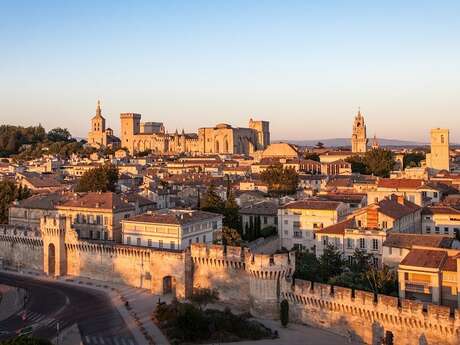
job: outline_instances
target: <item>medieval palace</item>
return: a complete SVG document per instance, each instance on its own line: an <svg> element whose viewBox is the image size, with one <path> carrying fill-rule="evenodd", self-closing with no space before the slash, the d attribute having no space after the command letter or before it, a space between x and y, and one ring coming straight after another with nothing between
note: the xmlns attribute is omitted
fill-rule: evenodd
<svg viewBox="0 0 460 345"><path fill-rule="evenodd" d="M120 113L121 127L121 140L113 136L113 131L109 128L105 129L105 120L101 112L100 103L98 102L96 114L91 121L91 129L88 135L88 143L95 147L107 146L112 147L126 147L130 153L139 152L150 150L157 153L193 153L206 154L210 153L227 154L250 154L256 151L265 149L270 142L269 122L250 119L248 128L235 128L228 124L222 123L212 127L199 128L197 133L187 133L183 131L179 134L177 130L174 134L167 133L163 124L158 122L141 122L141 114L133 113Z"/></svg>

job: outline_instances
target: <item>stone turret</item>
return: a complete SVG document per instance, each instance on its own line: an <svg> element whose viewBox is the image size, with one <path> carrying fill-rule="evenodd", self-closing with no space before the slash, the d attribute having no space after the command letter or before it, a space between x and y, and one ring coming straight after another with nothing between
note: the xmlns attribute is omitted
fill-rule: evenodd
<svg viewBox="0 0 460 345"><path fill-rule="evenodd" d="M45 273L51 276L59 276L67 274L67 260L65 244L65 235L67 226L70 226L70 219L68 219L64 216L59 215L54 217L45 216L40 219L40 228L43 241L44 257L43 267Z"/></svg>
<svg viewBox="0 0 460 345"><path fill-rule="evenodd" d="M246 271L249 275L250 282L250 309L252 314L256 316L266 317L268 316L275 319L279 319L280 287L281 280L286 279L292 275L295 269L295 252L269 255L263 254L254 254L245 256L245 265Z"/></svg>

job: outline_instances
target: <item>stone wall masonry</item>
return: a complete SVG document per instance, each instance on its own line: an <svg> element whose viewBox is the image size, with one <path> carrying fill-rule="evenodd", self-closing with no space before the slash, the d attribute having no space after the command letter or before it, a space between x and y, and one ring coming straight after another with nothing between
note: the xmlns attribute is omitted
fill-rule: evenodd
<svg viewBox="0 0 460 345"><path fill-rule="evenodd" d="M3 265L21 269L43 270L43 242L40 236L37 236L37 233L32 231L28 231L9 226L4 225L0 227L0 256Z"/></svg>
<svg viewBox="0 0 460 345"><path fill-rule="evenodd" d="M292 321L307 324L312 326L325 328L339 334L350 337L368 344L377 344L378 339L388 330L394 333L394 343L403 345L426 344L459 344L459 332L460 322L458 309L452 317L449 307L428 304L425 310L423 303L404 299L398 301L398 298L384 295L376 295L363 291L356 291L346 288L314 283L298 280L284 279L281 284L281 297L287 299L290 304L290 316Z"/></svg>
<svg viewBox="0 0 460 345"><path fill-rule="evenodd" d="M70 275L86 277L99 280L123 284L148 289L157 294L163 294L163 279L170 276L178 297L186 297L187 291L185 274L187 271L184 251L167 251L116 244L105 244L80 241L76 243L66 244L67 254L67 273Z"/></svg>

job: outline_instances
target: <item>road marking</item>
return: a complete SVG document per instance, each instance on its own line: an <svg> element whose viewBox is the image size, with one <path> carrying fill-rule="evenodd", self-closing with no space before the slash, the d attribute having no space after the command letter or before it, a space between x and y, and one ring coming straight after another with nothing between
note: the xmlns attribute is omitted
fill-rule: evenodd
<svg viewBox="0 0 460 345"><path fill-rule="evenodd" d="M90 344L90 340L88 336L85 336L86 343Z"/></svg>
<svg viewBox="0 0 460 345"><path fill-rule="evenodd" d="M104 338L100 337L99 336L99 341L102 342L100 343L104 345L105 343Z"/></svg>

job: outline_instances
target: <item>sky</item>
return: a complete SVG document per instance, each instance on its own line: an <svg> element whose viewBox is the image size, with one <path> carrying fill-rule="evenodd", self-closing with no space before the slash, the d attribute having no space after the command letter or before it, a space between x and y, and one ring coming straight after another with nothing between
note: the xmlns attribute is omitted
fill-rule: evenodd
<svg viewBox="0 0 460 345"><path fill-rule="evenodd" d="M192 1L39 1L0 1L0 124L36 125L40 123L47 129L65 126L74 136L85 137L99 98L109 127L118 132L120 112L141 112L143 121L162 121L170 133L183 128L188 132L223 122L242 127L247 126L249 118L269 120L272 139L321 139L351 136L353 118L359 106L366 119L368 136L427 141L431 127L445 127L451 129L451 141L460 142L460 36L460 1L344 1L266 1L262 0Z"/></svg>

